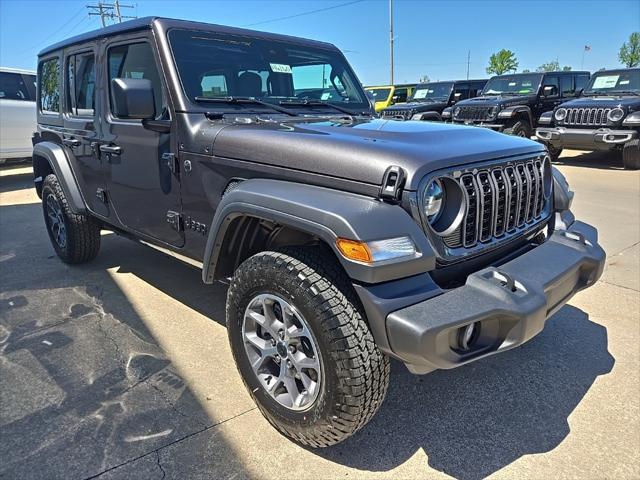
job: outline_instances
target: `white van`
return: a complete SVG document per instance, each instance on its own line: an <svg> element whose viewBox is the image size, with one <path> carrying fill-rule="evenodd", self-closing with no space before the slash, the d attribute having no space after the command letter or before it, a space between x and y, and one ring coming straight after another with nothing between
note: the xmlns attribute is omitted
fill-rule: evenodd
<svg viewBox="0 0 640 480"><path fill-rule="evenodd" d="M36 129L36 72L10 68L0 67L0 164L9 159L31 158L32 154L32 145L31 138Z"/></svg>

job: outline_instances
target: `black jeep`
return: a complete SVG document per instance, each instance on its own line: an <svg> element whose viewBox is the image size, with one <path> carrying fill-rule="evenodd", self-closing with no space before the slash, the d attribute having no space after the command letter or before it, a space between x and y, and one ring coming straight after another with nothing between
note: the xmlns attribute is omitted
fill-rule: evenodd
<svg viewBox="0 0 640 480"><path fill-rule="evenodd" d="M582 98L575 99L562 104L552 112L545 113L539 120L540 125L546 125L535 130L537 137L548 146L552 159L557 157L563 148L569 148L581 150L608 150L622 153L624 167L628 169L640 169L640 68L596 72L583 92Z"/></svg>
<svg viewBox="0 0 640 480"><path fill-rule="evenodd" d="M482 90L488 80L463 80L459 81L421 83L416 87L412 96L406 103L398 103L381 111L381 117L386 119L407 120L425 120L438 121L442 120L442 113L444 109L462 100L476 97Z"/></svg>
<svg viewBox="0 0 640 480"><path fill-rule="evenodd" d="M545 146L527 139L508 137L488 130L426 122L392 122L376 119L359 81L339 50L328 43L208 24L157 18L145 18L114 25L55 44L39 53L38 94L38 131L34 137L34 183L43 204L44 220L53 248L64 263L88 262L98 254L103 228L140 241L201 267L203 282L229 281L226 315L230 345L240 374L262 413L281 433L314 448L338 443L366 424L381 405L388 387L390 358L401 360L414 374L456 367L523 344L543 329L546 320L576 292L593 284L600 276L606 258L593 227L575 220L570 210L572 195L564 178L551 167Z"/></svg>
<svg viewBox="0 0 640 480"><path fill-rule="evenodd" d="M563 71L562 72L528 73L494 76L488 81L479 97L458 103L451 111L453 122L490 128L508 134L529 138L533 135L540 115L553 109L568 98L576 97L589 80L589 72Z"/></svg>

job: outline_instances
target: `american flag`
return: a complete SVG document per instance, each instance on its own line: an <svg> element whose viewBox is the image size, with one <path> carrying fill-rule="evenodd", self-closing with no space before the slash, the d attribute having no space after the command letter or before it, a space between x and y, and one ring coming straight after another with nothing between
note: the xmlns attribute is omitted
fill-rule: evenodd
<svg viewBox="0 0 640 480"><path fill-rule="evenodd" d="M585 45L584 47L584 51L591 51L591 46Z"/></svg>

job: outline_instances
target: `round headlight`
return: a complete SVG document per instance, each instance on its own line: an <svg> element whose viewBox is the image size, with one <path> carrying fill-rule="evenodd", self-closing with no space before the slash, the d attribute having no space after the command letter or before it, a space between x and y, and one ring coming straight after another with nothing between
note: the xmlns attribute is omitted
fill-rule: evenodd
<svg viewBox="0 0 640 480"><path fill-rule="evenodd" d="M424 192L423 197L423 206L425 215L429 223L434 223L439 217L443 209L444 197L444 191L442 183L440 179L434 179L429 183Z"/></svg>
<svg viewBox="0 0 640 480"><path fill-rule="evenodd" d="M613 122L617 122L621 120L624 116L624 110L618 107L613 109L608 113L608 117L609 121Z"/></svg>
<svg viewBox="0 0 640 480"><path fill-rule="evenodd" d="M492 106L488 111L488 116L490 117L494 117L498 112L498 106Z"/></svg>
<svg viewBox="0 0 640 480"><path fill-rule="evenodd" d="M565 119L567 115L567 110L564 108L561 108L557 109L554 115L555 119L559 121L561 121Z"/></svg>
<svg viewBox="0 0 640 480"><path fill-rule="evenodd" d="M453 111L453 115L456 116L458 116L461 110L461 108L459 107L455 107Z"/></svg>

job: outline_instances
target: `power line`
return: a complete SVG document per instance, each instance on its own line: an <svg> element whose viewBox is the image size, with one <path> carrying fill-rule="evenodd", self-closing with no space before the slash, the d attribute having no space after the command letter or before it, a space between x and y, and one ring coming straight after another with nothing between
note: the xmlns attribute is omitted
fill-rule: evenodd
<svg viewBox="0 0 640 480"><path fill-rule="evenodd" d="M120 4L120 0L115 0L115 3L106 3L100 2L96 5L87 5L90 16L99 16L103 27L107 26L107 19L111 19L113 21L117 20L117 23L121 23L123 19L132 19L138 17L132 16L122 15L121 8L136 8L132 5L128 5Z"/></svg>
<svg viewBox="0 0 640 480"><path fill-rule="evenodd" d="M356 0L347 2L340 4L300 13L283 17L275 18L254 23L243 25L243 27L250 27L279 21L291 19L322 12L343 7L363 2L365 0Z"/></svg>
<svg viewBox="0 0 640 480"><path fill-rule="evenodd" d="M59 33L72 22L78 18L82 14L85 12L85 7L83 6L71 17L63 24L57 29L46 37L41 40L36 44L18 53L21 54L32 51L39 48L43 46Z"/></svg>

